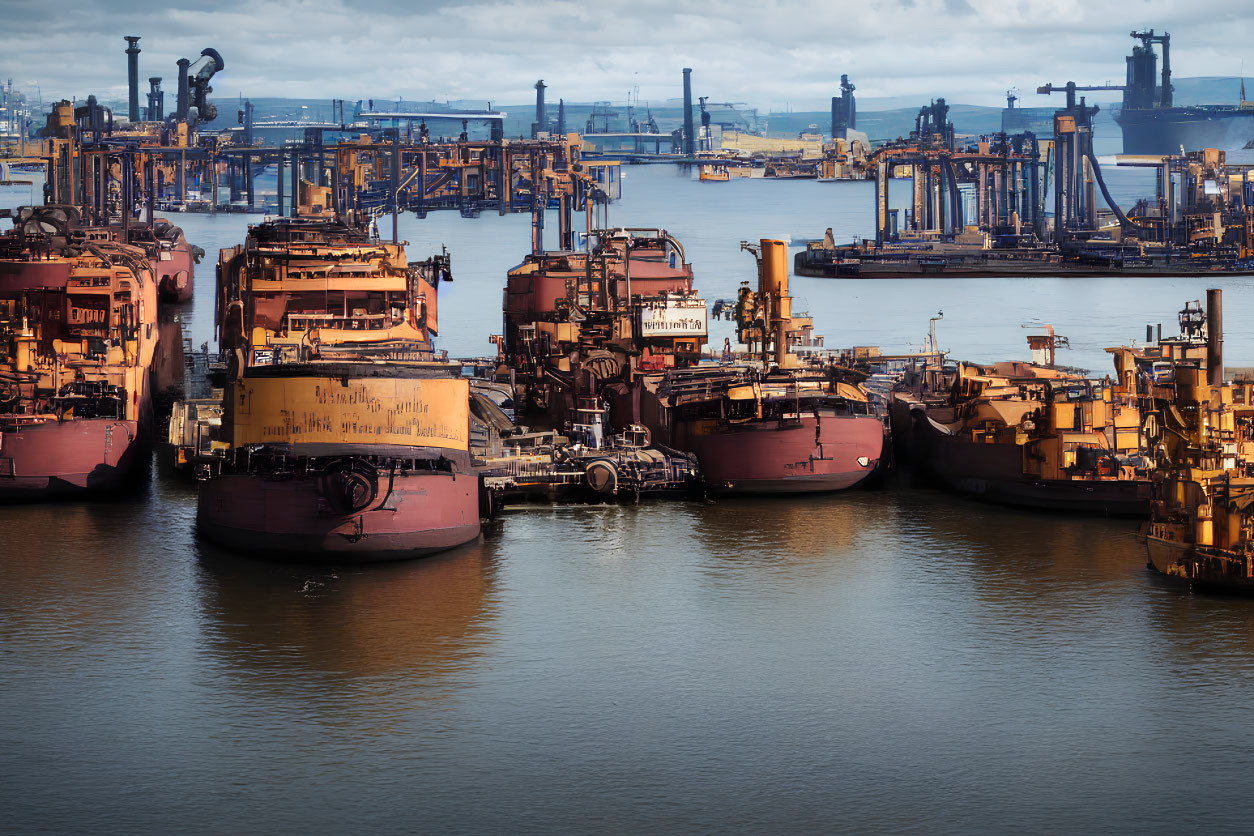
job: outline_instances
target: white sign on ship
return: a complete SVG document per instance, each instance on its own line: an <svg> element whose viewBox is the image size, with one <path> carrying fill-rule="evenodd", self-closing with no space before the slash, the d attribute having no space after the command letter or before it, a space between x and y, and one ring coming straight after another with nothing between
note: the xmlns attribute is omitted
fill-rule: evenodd
<svg viewBox="0 0 1254 836"><path fill-rule="evenodd" d="M707 309L704 300L668 300L664 302L645 303L641 311L641 332L643 337L703 336L707 335Z"/></svg>

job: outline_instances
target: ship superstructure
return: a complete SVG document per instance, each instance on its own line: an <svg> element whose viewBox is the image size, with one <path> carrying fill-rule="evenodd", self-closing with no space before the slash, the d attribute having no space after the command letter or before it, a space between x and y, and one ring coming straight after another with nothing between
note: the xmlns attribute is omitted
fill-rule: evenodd
<svg viewBox="0 0 1254 836"><path fill-rule="evenodd" d="M521 412L544 416L550 424L587 423L592 412L607 413L606 426L618 429L650 421L640 396L642 376L673 368L685 368L698 362L707 337L708 319L706 304L693 288L693 271L678 240L664 230L631 228L594 231L587 251L543 251L528 255L521 264L509 271L504 301L504 334L500 344L503 364L513 370Z"/></svg>

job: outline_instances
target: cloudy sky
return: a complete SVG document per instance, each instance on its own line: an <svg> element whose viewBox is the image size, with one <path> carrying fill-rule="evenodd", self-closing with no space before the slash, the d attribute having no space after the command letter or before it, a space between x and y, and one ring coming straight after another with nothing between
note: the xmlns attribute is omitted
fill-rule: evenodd
<svg viewBox="0 0 1254 836"><path fill-rule="evenodd" d="M840 73L850 73L861 98L946 96L953 102L996 105L1010 86L1027 92L1041 82L1121 83L1130 30L1153 27L1173 34L1172 69L1177 76L1238 75L1244 58L1254 73L1254 5L1238 0L888 0L801 2L710 0L630 0L611 4L557 0L304 0L161 0L0 0L0 79L49 97L125 97L125 35L141 35L140 79L159 74L173 90L177 59L211 46L221 51L228 68L214 80L216 99L269 96L358 99L482 99L515 104L531 100L535 79L545 78L551 99L620 101L638 84L641 101L659 101L680 95L680 68L692 66L696 94L768 108L815 109L835 93Z"/></svg>

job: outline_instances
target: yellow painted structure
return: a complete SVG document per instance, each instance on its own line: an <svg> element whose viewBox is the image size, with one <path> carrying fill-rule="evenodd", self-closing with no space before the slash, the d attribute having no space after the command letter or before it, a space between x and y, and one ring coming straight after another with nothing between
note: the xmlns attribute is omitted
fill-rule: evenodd
<svg viewBox="0 0 1254 836"><path fill-rule="evenodd" d="M242 379L231 385L233 442L237 447L253 444L295 443L371 444L432 447L461 451L468 451L469 403L469 382L462 378L368 378L344 379L333 377L306 376Z"/></svg>

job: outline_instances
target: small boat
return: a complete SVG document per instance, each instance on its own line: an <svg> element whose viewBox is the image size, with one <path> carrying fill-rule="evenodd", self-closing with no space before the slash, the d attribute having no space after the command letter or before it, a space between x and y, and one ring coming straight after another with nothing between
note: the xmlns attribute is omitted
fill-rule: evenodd
<svg viewBox="0 0 1254 836"><path fill-rule="evenodd" d="M715 164L707 163L701 165L699 173L699 181L728 182L731 178L729 167L725 164Z"/></svg>

